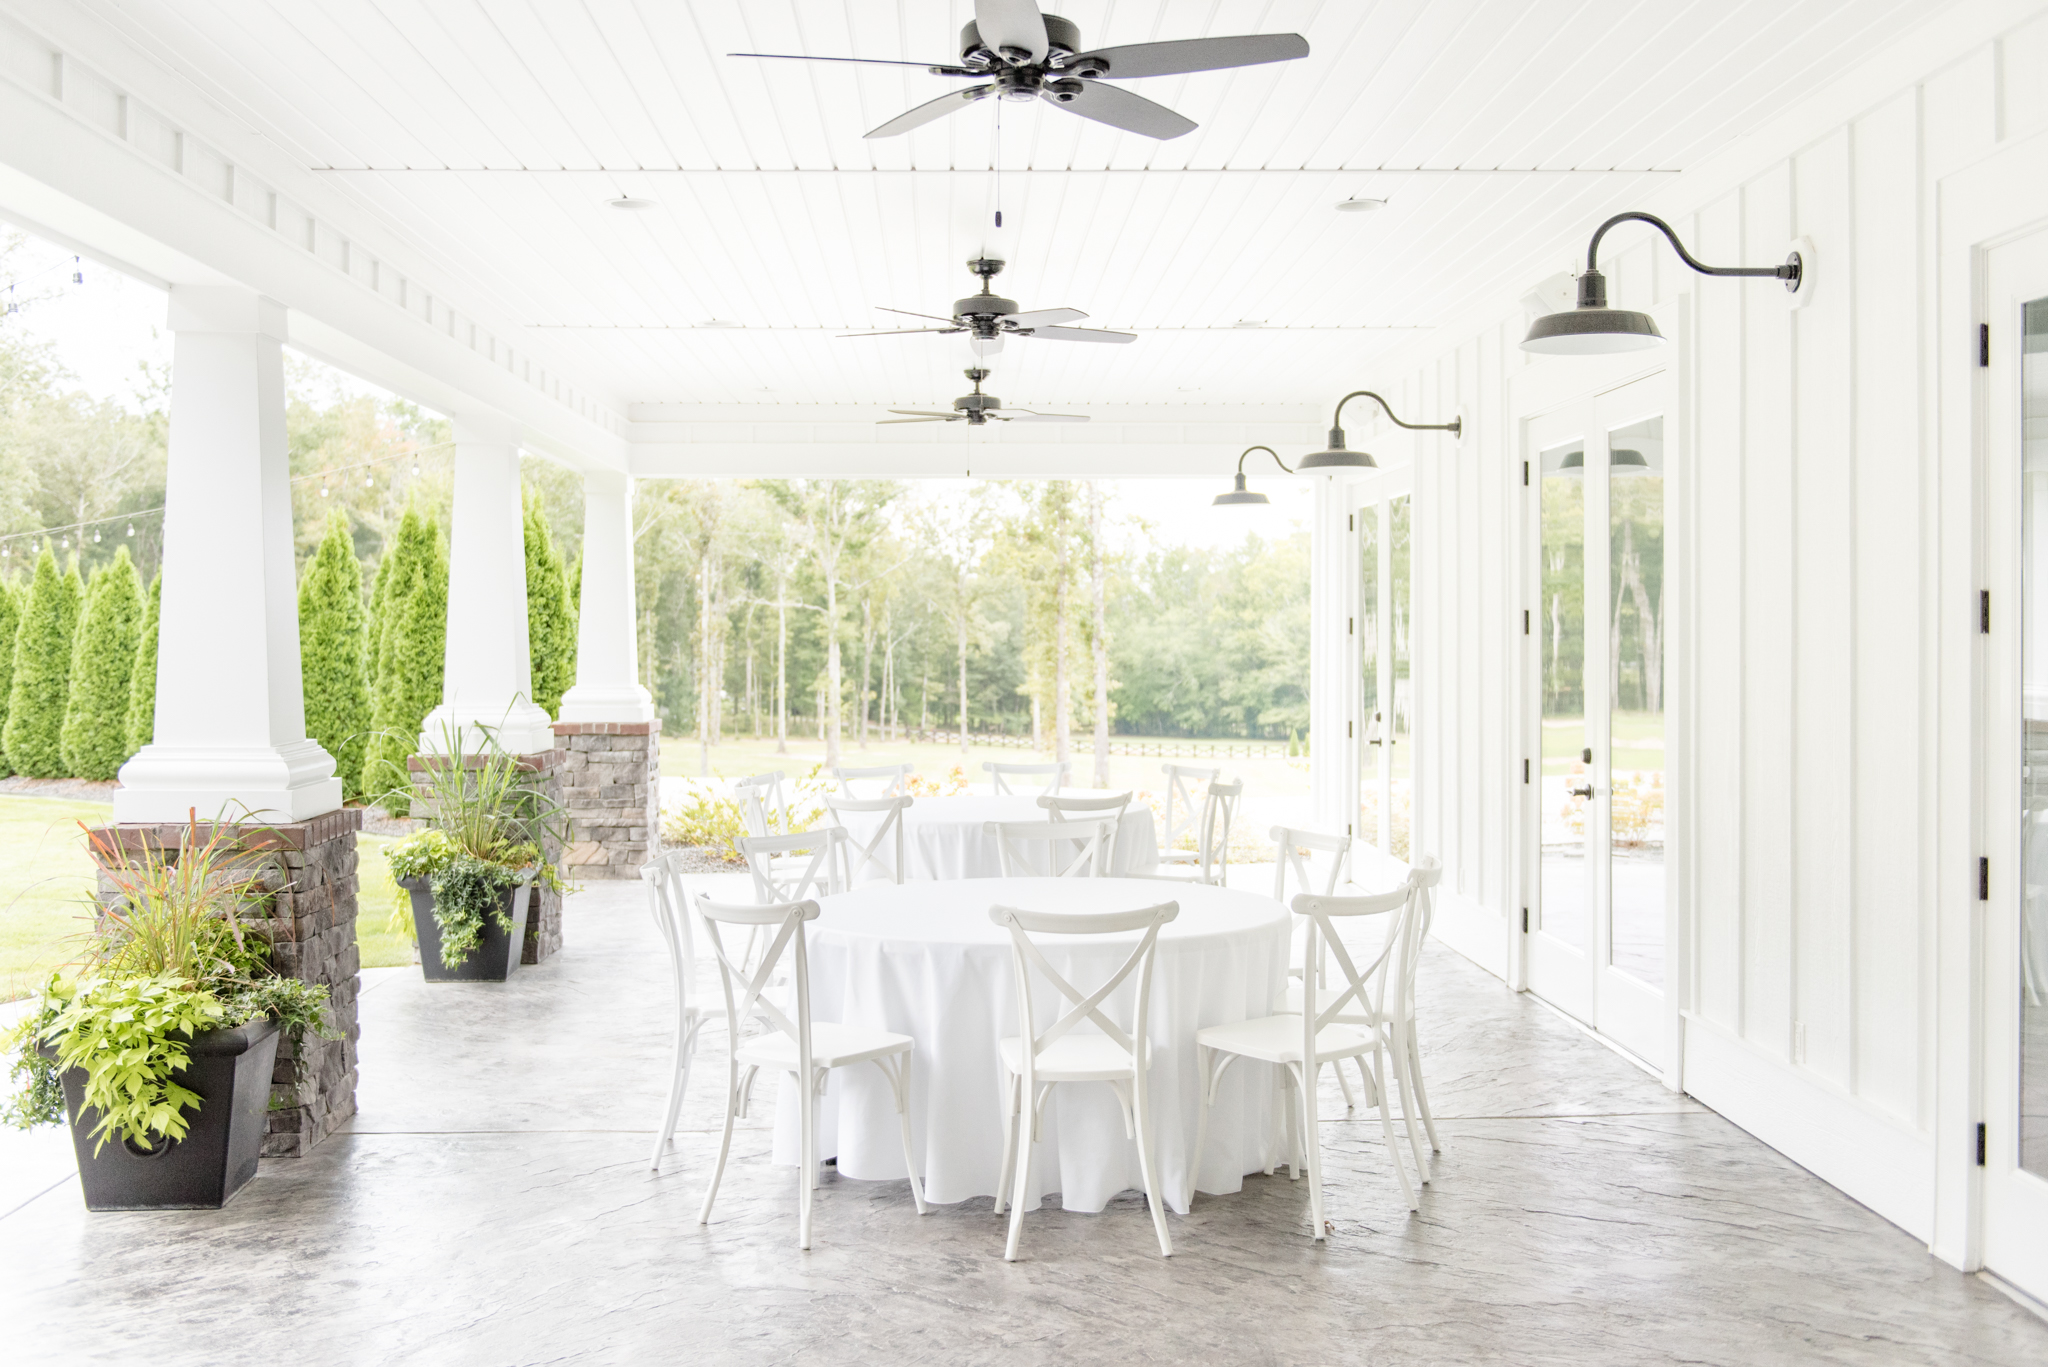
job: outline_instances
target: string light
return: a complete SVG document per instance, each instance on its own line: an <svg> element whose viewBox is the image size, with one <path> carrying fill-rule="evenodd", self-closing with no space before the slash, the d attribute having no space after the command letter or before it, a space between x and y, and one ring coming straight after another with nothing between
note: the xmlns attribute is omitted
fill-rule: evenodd
<svg viewBox="0 0 2048 1367"><path fill-rule="evenodd" d="M74 261L73 284L83 285L82 265L79 257L74 256Z"/></svg>
<svg viewBox="0 0 2048 1367"><path fill-rule="evenodd" d="M101 542L101 533L96 529L93 536L94 543L97 544Z"/></svg>
<svg viewBox="0 0 2048 1367"><path fill-rule="evenodd" d="M131 522L127 528L127 536L133 538L136 534L135 526Z"/></svg>

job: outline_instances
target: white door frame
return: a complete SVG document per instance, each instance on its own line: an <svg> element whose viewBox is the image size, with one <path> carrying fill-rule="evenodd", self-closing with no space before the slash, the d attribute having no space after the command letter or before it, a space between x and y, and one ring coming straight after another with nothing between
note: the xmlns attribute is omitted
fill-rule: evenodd
<svg viewBox="0 0 2048 1367"><path fill-rule="evenodd" d="M1367 513L1379 518L1397 497L1410 497L1410 609L1413 613L1415 562L1413 539L1413 465L1378 469L1347 486L1347 528L1354 550L1353 621L1363 620L1362 582L1363 560L1358 545ZM1362 709L1362 642L1354 638L1352 645L1352 700L1357 712L1352 747L1358 787L1368 780L1364 749L1372 720ZM1392 622L1389 614L1376 613L1379 684L1375 691L1386 719L1384 732L1392 733ZM1391 594L1391 548L1386 520L1380 521L1375 582L1382 593ZM1420 779L1420 767L1414 756L1417 733L1412 712L1410 720L1411 853L1416 836L1414 786ZM1391 830L1391 771L1381 781L1381 823ZM1392 859L1390 844L1382 845L1379 831L1358 829L1354 836ZM1416 700L1414 637L1411 615L1410 661L1411 709ZM1359 809L1354 790L1353 814ZM1390 754L1383 744L1380 755Z"/></svg>

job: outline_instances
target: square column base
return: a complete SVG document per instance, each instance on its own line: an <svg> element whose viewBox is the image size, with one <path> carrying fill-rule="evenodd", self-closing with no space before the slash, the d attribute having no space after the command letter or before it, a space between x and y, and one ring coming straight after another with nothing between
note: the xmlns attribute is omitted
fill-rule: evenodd
<svg viewBox="0 0 2048 1367"><path fill-rule="evenodd" d="M546 887L536 885L530 895L525 943L521 955L521 964L539 964L560 950L563 943L562 897ZM527 773L526 786L536 789L551 806L562 805L563 753L559 750L544 750L517 756L520 767ZM434 809L434 793L437 776L453 762L449 756L437 754L417 754L407 758L417 815L430 815ZM551 837L544 839L542 856L559 869L564 861L561 842ZM464 767L480 767L482 756L463 756Z"/></svg>
<svg viewBox="0 0 2048 1367"><path fill-rule="evenodd" d="M360 957L356 937L358 902L357 843L361 809L339 809L307 820L277 825L235 824L237 862L256 874L269 894L268 905L243 922L271 940L273 965L280 975L328 988L330 1017L339 1039L305 1038L297 1048L304 1056L304 1082L297 1081L294 1047L281 1041L272 1077L270 1108L261 1152L264 1157L301 1157L356 1112ZM96 828L99 848L118 852L131 868L147 853L162 851L175 858L191 828L185 823L124 823ZM104 907L119 896L106 871L100 871L97 898ZM211 828L202 820L199 839L207 839Z"/></svg>
<svg viewBox="0 0 2048 1367"><path fill-rule="evenodd" d="M567 853L567 872L581 880L622 880L636 878L642 865L659 853L659 720L555 723L553 731L564 754L563 798L573 823L573 841Z"/></svg>

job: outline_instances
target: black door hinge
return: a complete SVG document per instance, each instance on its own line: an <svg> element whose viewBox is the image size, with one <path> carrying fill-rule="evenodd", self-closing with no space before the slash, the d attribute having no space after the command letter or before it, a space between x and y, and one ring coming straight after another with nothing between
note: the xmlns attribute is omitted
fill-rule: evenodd
<svg viewBox="0 0 2048 1367"><path fill-rule="evenodd" d="M1347 514L1347 530L1355 531L1355 514Z"/></svg>
<svg viewBox="0 0 2048 1367"><path fill-rule="evenodd" d="M1991 595L1988 589L1980 590L1980 634L1989 634L1991 627Z"/></svg>
<svg viewBox="0 0 2048 1367"><path fill-rule="evenodd" d="M1979 901L1988 901L1989 887L1988 857L1979 857L1978 897Z"/></svg>
<svg viewBox="0 0 2048 1367"><path fill-rule="evenodd" d="M1978 1167L1986 1167L1987 1134L1985 1122L1979 1122L1976 1126L1975 1162Z"/></svg>
<svg viewBox="0 0 2048 1367"><path fill-rule="evenodd" d="M1529 461L1522 461L1522 483L1525 488L1529 486Z"/></svg>
<svg viewBox="0 0 2048 1367"><path fill-rule="evenodd" d="M1525 757L1523 764L1522 782L1526 785L1530 780L1530 761Z"/></svg>
<svg viewBox="0 0 2048 1367"><path fill-rule="evenodd" d="M1347 617L1347 636L1355 635L1355 617Z"/></svg>
<svg viewBox="0 0 2048 1367"><path fill-rule="evenodd" d="M1530 610L1524 609L1522 614L1523 618L1523 630L1525 637L1530 633Z"/></svg>
<svg viewBox="0 0 2048 1367"><path fill-rule="evenodd" d="M1989 329L1988 322L1979 325L1978 366L1987 368L1990 362Z"/></svg>
<svg viewBox="0 0 2048 1367"><path fill-rule="evenodd" d="M1522 933L1526 934L1529 930L1529 910L1526 906L1521 909L1521 925Z"/></svg>
<svg viewBox="0 0 2048 1367"><path fill-rule="evenodd" d="M1353 729L1354 723L1351 721L1347 721L1347 738L1351 738L1353 735Z"/></svg>

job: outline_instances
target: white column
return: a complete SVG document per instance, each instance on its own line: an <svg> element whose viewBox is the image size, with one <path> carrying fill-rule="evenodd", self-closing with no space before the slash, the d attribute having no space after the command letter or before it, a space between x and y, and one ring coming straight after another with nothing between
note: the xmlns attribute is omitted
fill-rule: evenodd
<svg viewBox="0 0 2048 1367"><path fill-rule="evenodd" d="M560 721L646 723L656 717L650 693L638 683L636 606L630 475L608 471L587 471L584 477L586 515L582 567L576 684L563 696Z"/></svg>
<svg viewBox="0 0 2048 1367"><path fill-rule="evenodd" d="M523 755L554 748L550 717L530 697L531 685L518 429L514 422L488 415L457 415L454 420L455 452L443 700L425 719L421 741L423 753L445 750L448 726L460 727L464 751L481 748L486 726L500 748Z"/></svg>
<svg viewBox="0 0 2048 1367"><path fill-rule="evenodd" d="M175 337L167 478L154 740L122 767L113 816L121 822L179 821L188 814L295 822L342 806L342 785L330 754L305 736L281 346L286 336L285 307L241 287L175 286L170 293L169 326Z"/></svg>

